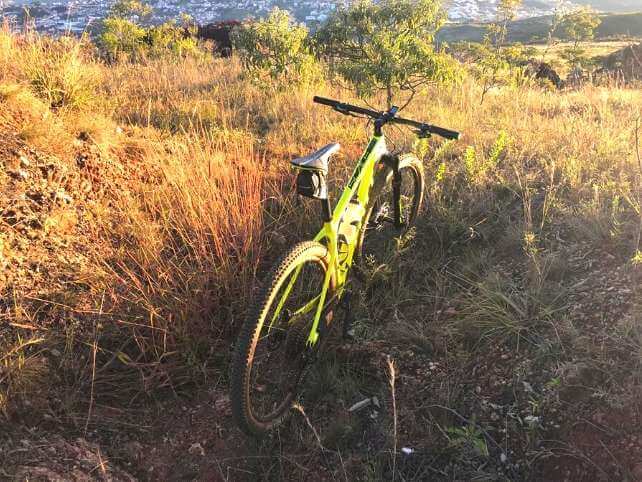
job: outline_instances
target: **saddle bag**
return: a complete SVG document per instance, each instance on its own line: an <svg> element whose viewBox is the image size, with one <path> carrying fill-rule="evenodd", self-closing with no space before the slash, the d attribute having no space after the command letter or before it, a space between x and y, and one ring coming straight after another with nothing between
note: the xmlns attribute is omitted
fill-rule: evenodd
<svg viewBox="0 0 642 482"><path fill-rule="evenodd" d="M297 187L297 193L302 196L322 200L327 199L328 194L326 177L323 172L309 169L303 169L298 173L296 181Z"/></svg>

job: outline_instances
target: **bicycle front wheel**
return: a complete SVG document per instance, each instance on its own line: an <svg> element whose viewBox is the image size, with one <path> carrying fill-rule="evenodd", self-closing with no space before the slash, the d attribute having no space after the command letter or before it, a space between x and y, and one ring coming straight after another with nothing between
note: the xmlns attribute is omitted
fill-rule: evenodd
<svg viewBox="0 0 642 482"><path fill-rule="evenodd" d="M282 423L290 414L305 372L314 355L313 349L306 344L312 327L328 266L328 252L326 247L316 242L304 242L293 247L273 268L248 317L240 332L232 362L231 379L231 398L233 414L240 428L248 434L260 435ZM329 301L335 282L331 279L325 302Z"/></svg>
<svg viewBox="0 0 642 482"><path fill-rule="evenodd" d="M376 269L386 264L397 245L397 240L405 234L415 223L423 201L425 183L422 163L416 156L409 154L399 156L399 172L401 176L400 196L401 218L401 227L396 227L394 221L393 174L393 170L387 166L377 174L366 211L365 221L360 230L355 256L357 267L368 270Z"/></svg>

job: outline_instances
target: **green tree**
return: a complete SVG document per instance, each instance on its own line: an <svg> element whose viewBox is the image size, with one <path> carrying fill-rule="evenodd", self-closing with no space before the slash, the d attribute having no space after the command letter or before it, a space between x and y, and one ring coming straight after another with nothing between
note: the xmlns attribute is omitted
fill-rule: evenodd
<svg viewBox="0 0 642 482"><path fill-rule="evenodd" d="M141 55L145 48L145 39L147 32L139 23L141 19L148 19L153 13L152 7L148 4L139 0L118 0L111 8L108 15L102 22L102 28L98 40L98 45L110 60L120 59L123 55L134 57Z"/></svg>
<svg viewBox="0 0 642 482"><path fill-rule="evenodd" d="M132 57L140 55L145 47L146 30L132 21L121 17L106 17L102 23L102 30L98 39L98 45L110 60L116 60L125 55Z"/></svg>
<svg viewBox="0 0 642 482"><path fill-rule="evenodd" d="M147 47L147 54L153 57L161 57L169 54L170 55L181 58L186 56L197 57L203 53L199 48L196 36L196 31L193 20L189 15L181 14L179 21L175 20L170 20L160 25L149 28L146 33L145 40Z"/></svg>
<svg viewBox="0 0 642 482"><path fill-rule="evenodd" d="M179 20L171 20L157 26L145 27L140 24L140 20L147 19L154 13L151 7L146 3L136 0L120 0L112 8L108 17L103 20L101 32L98 39L98 44L106 57L111 60L117 60L125 57L131 60L150 57L173 56L179 57L192 56L197 56L201 54L196 37L194 23L190 16L182 14Z"/></svg>
<svg viewBox="0 0 642 482"><path fill-rule="evenodd" d="M479 102L483 103L488 92L493 88L503 83L502 72L511 69L511 62L516 56L516 47L507 45L509 23L514 19L518 8L523 0L500 0L497 12L497 20L489 26L483 42L477 50L478 58L476 59L475 72L482 83L482 94Z"/></svg>
<svg viewBox="0 0 642 482"><path fill-rule="evenodd" d="M240 53L241 60L246 69L259 81L266 76L273 79L279 78L298 81L308 81L316 70L315 59L309 48L308 30L305 26L295 23L288 12L278 8L274 8L266 19L255 21L236 29L232 36L236 48Z"/></svg>
<svg viewBox="0 0 642 482"><path fill-rule="evenodd" d="M559 26L562 35L565 39L573 42L572 46L563 52L562 57L570 64L575 67L586 68L592 63L586 55L585 49L581 48L581 42L585 42L593 39L595 34L595 29L602 23L599 15L590 9L582 8L569 13L564 16Z"/></svg>
<svg viewBox="0 0 642 482"><path fill-rule="evenodd" d="M409 93L406 106L419 89L429 83L453 81L458 72L454 59L442 52L435 51L434 36L445 20L445 15L438 0L381 0L376 3L371 0L360 0L349 7L338 9L318 31L315 38L319 52L329 59L332 69L356 88L358 95L365 96L383 89L386 93L388 106L392 105L394 95L399 92Z"/></svg>
<svg viewBox="0 0 642 482"><path fill-rule="evenodd" d="M114 17L132 20L144 20L149 18L153 13L153 8L145 2L138 0L118 0L110 9L108 17Z"/></svg>
<svg viewBox="0 0 642 482"><path fill-rule="evenodd" d="M580 42L591 40L594 38L595 30L601 23L601 19L597 13L589 9L583 8L574 11L564 16L559 27L564 37L568 40L574 42L574 48L577 48Z"/></svg>

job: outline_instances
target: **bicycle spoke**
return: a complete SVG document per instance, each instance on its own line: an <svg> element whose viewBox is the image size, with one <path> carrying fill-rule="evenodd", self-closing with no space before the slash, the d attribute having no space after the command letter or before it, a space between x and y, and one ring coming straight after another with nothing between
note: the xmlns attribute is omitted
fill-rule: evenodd
<svg viewBox="0 0 642 482"><path fill-rule="evenodd" d="M307 341L319 301L325 275L325 268L318 263L307 263L296 268L286 280L274 298L280 301L270 308L265 320L273 320L273 323L266 323L259 335L253 360L251 389L254 408L257 418L269 419L272 413L281 409L282 405L295 390L299 379L308 359L306 355L308 350Z"/></svg>

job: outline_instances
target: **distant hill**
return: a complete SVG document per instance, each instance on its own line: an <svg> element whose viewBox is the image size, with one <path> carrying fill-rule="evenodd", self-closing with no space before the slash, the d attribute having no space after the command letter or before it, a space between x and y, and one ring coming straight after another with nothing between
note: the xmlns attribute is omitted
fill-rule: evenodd
<svg viewBox="0 0 642 482"><path fill-rule="evenodd" d="M601 15L602 22L596 32L596 39L602 39L620 36L637 37L642 37L642 12L626 14L605 14ZM543 16L514 21L509 26L508 40L512 42L520 42L527 43L545 39L551 24L552 16ZM464 24L448 24L441 29L437 36L439 41L453 42L460 41L481 41L486 33L487 24L481 23L466 23Z"/></svg>
<svg viewBox="0 0 642 482"><path fill-rule="evenodd" d="M641 6L640 0L583 0L574 2L583 5L587 5L604 12L635 12L640 10Z"/></svg>

